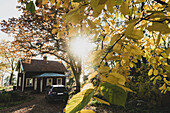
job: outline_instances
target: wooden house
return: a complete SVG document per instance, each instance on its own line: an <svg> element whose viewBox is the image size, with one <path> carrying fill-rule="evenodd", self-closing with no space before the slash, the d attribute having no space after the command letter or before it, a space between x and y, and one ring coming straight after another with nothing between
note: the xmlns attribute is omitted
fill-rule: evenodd
<svg viewBox="0 0 170 113"><path fill-rule="evenodd" d="M33 90L41 92L43 92L45 88L51 85L65 85L66 83L66 77L65 73L67 70L63 63L58 61L47 61L47 57L43 57L45 58L43 60L31 59L30 63L25 63L23 59L23 61L19 60L17 68L18 73L17 84L17 89L22 91L29 90Z"/></svg>

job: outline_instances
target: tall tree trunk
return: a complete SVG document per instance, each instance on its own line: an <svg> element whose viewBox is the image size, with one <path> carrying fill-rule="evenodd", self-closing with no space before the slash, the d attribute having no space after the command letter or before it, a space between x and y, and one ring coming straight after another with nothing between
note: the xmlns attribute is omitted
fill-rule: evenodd
<svg viewBox="0 0 170 113"><path fill-rule="evenodd" d="M76 73L75 75L76 83L76 93L80 92L80 86L81 88L80 83L80 73Z"/></svg>
<svg viewBox="0 0 170 113"><path fill-rule="evenodd" d="M70 65L76 81L76 93L80 92L80 86L81 88L80 84L80 81L81 69L82 68L81 63L81 59L77 59L76 62L73 57L70 56Z"/></svg>

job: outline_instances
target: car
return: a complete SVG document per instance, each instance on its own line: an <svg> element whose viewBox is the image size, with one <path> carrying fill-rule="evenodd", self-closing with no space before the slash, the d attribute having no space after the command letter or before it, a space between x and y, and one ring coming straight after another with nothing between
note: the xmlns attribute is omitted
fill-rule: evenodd
<svg viewBox="0 0 170 113"><path fill-rule="evenodd" d="M48 88L47 89L45 93L45 100L46 98L47 102L56 101L65 101L63 102L67 103L68 97L68 92L67 88L63 85L52 85Z"/></svg>

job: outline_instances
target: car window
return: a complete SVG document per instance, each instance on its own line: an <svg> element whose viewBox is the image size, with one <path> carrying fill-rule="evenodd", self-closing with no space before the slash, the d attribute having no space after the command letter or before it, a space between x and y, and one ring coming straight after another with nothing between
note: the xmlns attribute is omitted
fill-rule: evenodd
<svg viewBox="0 0 170 113"><path fill-rule="evenodd" d="M53 87L53 92L62 92L66 91L66 88L64 87L55 87L54 89Z"/></svg>

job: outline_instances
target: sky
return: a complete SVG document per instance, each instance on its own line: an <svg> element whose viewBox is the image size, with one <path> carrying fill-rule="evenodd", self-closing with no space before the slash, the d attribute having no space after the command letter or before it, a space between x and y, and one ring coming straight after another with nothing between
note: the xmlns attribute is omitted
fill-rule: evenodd
<svg viewBox="0 0 170 113"><path fill-rule="evenodd" d="M0 0L0 23L2 20L6 20L7 22L8 18L16 17L19 17L21 14L21 12L17 11L16 7L18 3L18 0ZM11 37L7 34L4 33L0 31L0 40L4 39L9 40L13 40L13 37Z"/></svg>

